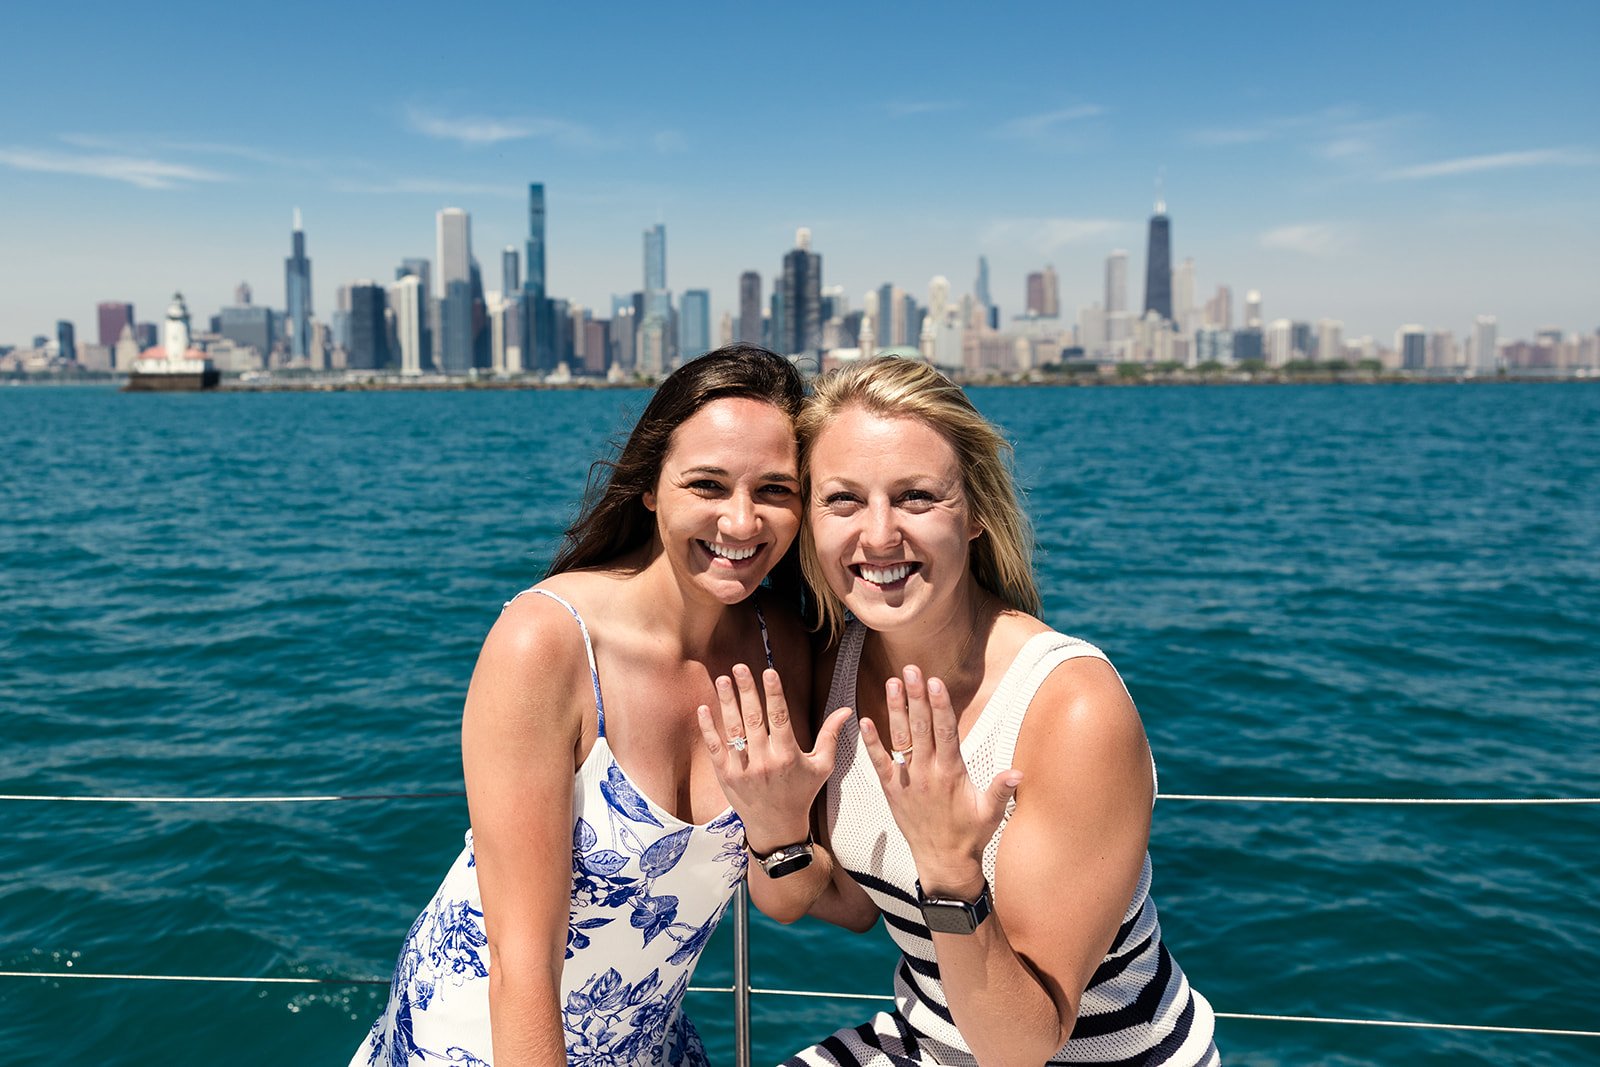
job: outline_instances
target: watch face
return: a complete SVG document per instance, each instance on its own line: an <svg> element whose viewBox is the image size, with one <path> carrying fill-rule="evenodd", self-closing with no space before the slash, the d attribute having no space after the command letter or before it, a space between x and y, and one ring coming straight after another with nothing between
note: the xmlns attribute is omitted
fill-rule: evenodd
<svg viewBox="0 0 1600 1067"><path fill-rule="evenodd" d="M976 930L976 923L971 906L960 903L934 902L926 902L921 905L922 916L931 932L970 934Z"/></svg>
<svg viewBox="0 0 1600 1067"><path fill-rule="evenodd" d="M789 855L770 857L768 861L762 864L766 873L769 878L777 878L798 872L810 866L813 860L813 852L809 847Z"/></svg>

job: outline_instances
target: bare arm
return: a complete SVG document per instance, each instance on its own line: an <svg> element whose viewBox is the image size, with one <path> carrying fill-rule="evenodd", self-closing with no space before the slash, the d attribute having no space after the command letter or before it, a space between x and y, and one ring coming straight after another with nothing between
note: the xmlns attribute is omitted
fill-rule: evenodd
<svg viewBox="0 0 1600 1067"><path fill-rule="evenodd" d="M998 853L993 916L971 935L933 934L945 993L957 1026L980 1063L1038 1065L1065 1043L1075 1023L1082 992L1113 940L1140 873L1147 843L1152 785L1147 744L1131 702L1113 669L1102 661L1081 659L1057 667L1034 698L1018 742L1018 767L1001 771L985 789L967 779L959 754L956 719L942 686L908 669L901 701L907 709L898 721L891 687L891 729L915 746L908 767L895 766L869 722L863 734L927 895L973 900L983 888L982 853L1014 790L1017 802Z"/></svg>
<svg viewBox="0 0 1600 1067"><path fill-rule="evenodd" d="M584 720L581 706L572 696L589 692L588 668L575 624L563 608L542 596L525 596L508 607L485 640L469 689L463 720L462 747L476 863L490 956L489 1007L495 1062L504 1067L566 1064L559 994L571 893L570 863L574 761Z"/></svg>

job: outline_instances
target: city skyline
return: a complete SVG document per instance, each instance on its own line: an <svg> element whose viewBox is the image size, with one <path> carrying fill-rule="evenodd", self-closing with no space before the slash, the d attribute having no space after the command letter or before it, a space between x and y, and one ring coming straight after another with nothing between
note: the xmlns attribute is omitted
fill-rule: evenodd
<svg viewBox="0 0 1600 1067"><path fill-rule="evenodd" d="M295 53L294 67L209 94L196 89L204 36L171 71L136 61L166 44L161 20L137 20L114 48L53 9L7 12L8 39L72 42L69 77L48 49L23 49L14 73L41 95L0 131L0 198L12 207L0 270L0 343L22 344L68 320L88 337L101 301L158 309L179 289L197 309L225 307L241 280L253 285L256 303L282 310L286 219L301 207L313 270L310 308L332 308L338 286L391 275L395 262L434 253L436 213L454 206L469 212L482 250L528 241L528 183L543 183L548 204L546 291L597 311L637 285L639 232L664 222L672 233L671 291L709 290L711 322L739 311L739 275L756 269L770 293L798 228L806 226L853 305L887 281L921 298L937 274L965 293L981 254L1003 319L1023 311L1027 274L1054 266L1063 316L1103 296L1106 257L1132 248L1128 273L1143 278L1147 221L1164 171L1173 264L1195 260L1194 293L1262 291L1270 318L1343 320L1346 336L1388 337L1408 322L1465 334L1479 314L1497 315L1502 337L1530 336L1547 325L1584 333L1599 326L1600 218L1590 190L1600 173L1600 130L1578 102L1600 94L1600 76L1570 42L1596 38L1600 19L1592 5L1548 4L1538 18L1417 3L1406 10L1348 5L1335 15L1235 6L1226 17L1178 7L1143 22L1107 11L996 8L974 36L956 30L972 14L954 6L917 20L841 7L835 20L752 13L746 36L669 25L644 40L604 35L604 50L545 46L603 32L572 12L487 11L469 57L431 89L375 90L428 9L362 28L363 48L347 47L355 15L305 8L319 31L305 35L294 4L266 24L207 9L206 24L247 62ZM861 37L893 40L913 62L842 67L829 59ZM706 55L706 74L662 56ZM1381 29L1411 23L1427 28L1407 36Z"/></svg>

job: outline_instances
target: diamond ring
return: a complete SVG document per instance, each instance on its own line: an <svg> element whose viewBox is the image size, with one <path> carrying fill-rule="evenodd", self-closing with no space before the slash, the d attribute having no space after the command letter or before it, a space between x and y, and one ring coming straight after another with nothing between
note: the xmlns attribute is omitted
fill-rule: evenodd
<svg viewBox="0 0 1600 1067"><path fill-rule="evenodd" d="M903 750L891 750L891 757L894 763L902 766L907 764L912 753L913 749L909 747Z"/></svg>
<svg viewBox="0 0 1600 1067"><path fill-rule="evenodd" d="M736 751L742 752L745 751L747 744L747 738L742 735L736 735L728 740L729 747Z"/></svg>

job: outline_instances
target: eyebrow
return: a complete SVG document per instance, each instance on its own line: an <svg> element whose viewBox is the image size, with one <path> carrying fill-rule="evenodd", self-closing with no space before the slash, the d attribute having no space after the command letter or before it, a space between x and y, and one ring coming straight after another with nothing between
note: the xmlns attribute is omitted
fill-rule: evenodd
<svg viewBox="0 0 1600 1067"><path fill-rule="evenodd" d="M704 473L722 477L730 477L730 472L720 467L702 465L683 469L682 474ZM798 484L799 480L797 476L791 473L775 471L762 474L758 480L788 482Z"/></svg>

